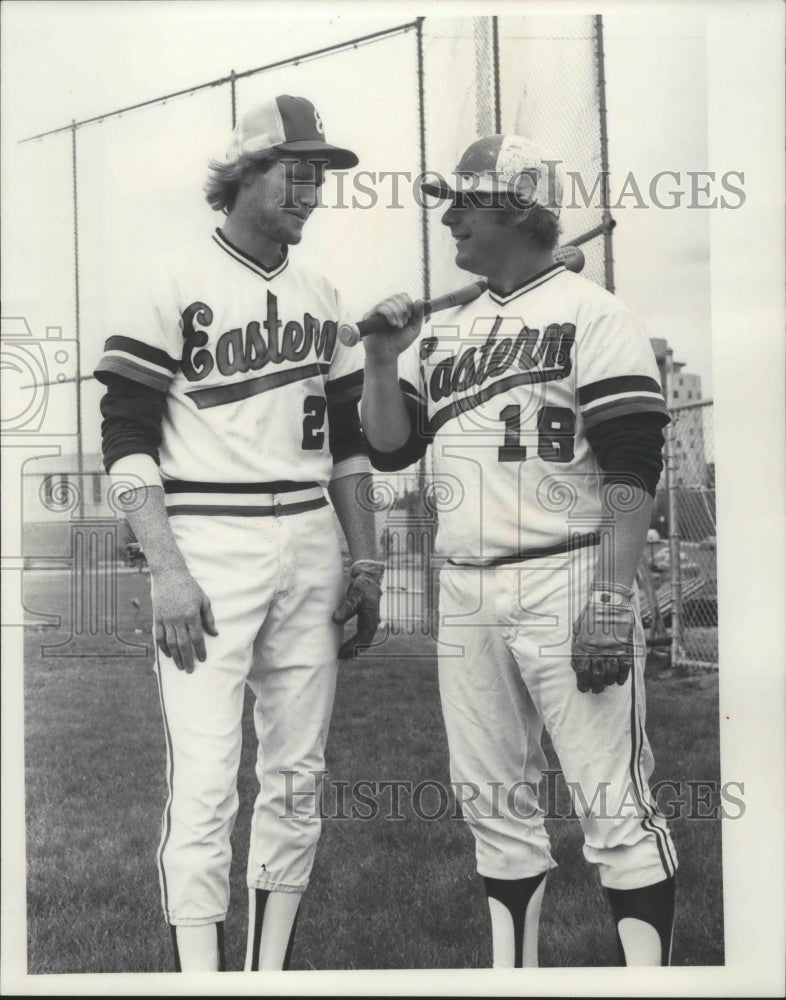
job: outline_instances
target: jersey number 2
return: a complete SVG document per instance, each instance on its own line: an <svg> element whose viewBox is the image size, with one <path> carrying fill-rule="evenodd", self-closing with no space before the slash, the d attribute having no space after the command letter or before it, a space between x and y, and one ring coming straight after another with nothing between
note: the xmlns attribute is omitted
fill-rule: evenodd
<svg viewBox="0 0 786 1000"><path fill-rule="evenodd" d="M323 427L326 410L326 398L319 396L308 396L304 402L303 433L301 447L305 450L321 450L324 444L324 432Z"/></svg>
<svg viewBox="0 0 786 1000"><path fill-rule="evenodd" d="M575 415L572 410L560 407L544 406L539 409L537 416L538 442L538 456L546 461L557 463L570 462L574 456ZM498 450L498 461L503 462L520 462L527 459L527 447L520 444L521 425L521 409L519 405L512 404L505 407L500 413L499 419L505 423L505 433L504 444Z"/></svg>

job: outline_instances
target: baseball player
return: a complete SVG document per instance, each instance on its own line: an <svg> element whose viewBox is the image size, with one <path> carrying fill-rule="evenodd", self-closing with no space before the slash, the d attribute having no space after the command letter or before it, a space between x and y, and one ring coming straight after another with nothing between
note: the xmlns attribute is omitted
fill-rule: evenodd
<svg viewBox="0 0 786 1000"><path fill-rule="evenodd" d="M439 684L454 783L475 841L477 866L489 897L494 966L536 966L539 911L547 872L555 866L536 791L546 761L540 743L546 725L583 827L585 857L597 866L610 900L623 962L634 966L668 964L672 929L676 854L667 826L652 802L648 785L654 762L644 729L644 642L634 581L661 467L662 429L669 420L650 343L639 322L614 296L555 261L562 191L561 174L525 137L493 134L470 144L457 166L455 184L424 185L426 192L449 201L442 219L456 241L457 266L488 278L488 290L473 301L436 317L422 329L423 304L397 294L374 308L394 329L365 338L366 361L361 412L373 464L384 471L404 468L431 448L439 501L436 552L447 560L440 574Z"/></svg>
<svg viewBox="0 0 786 1000"><path fill-rule="evenodd" d="M326 280L291 261L288 248L300 242L326 168L352 167L359 162L354 152L326 143L321 117L307 99L283 95L250 110L234 130L225 163L212 162L205 195L213 208L226 214L223 225L162 263L123 325L110 336L95 374L107 387L102 403L104 464L116 480L140 487L129 494L129 519L149 562L155 615L156 663L168 754L168 788L158 860L164 913L171 928L177 970L223 969L223 925L229 901L230 836L238 807L236 786L245 684L254 691L259 794L255 802L248 859L249 919L246 970L288 968L298 906L308 882L320 829L314 774L322 770L339 657L350 658L371 642L378 623L382 564L376 561L373 517L356 504L356 487L369 468L358 417L363 355L337 340L337 325L346 317L337 293ZM343 600L342 565L333 507L346 536L353 562L348 590ZM339 649L342 623L358 613L358 629Z"/></svg>

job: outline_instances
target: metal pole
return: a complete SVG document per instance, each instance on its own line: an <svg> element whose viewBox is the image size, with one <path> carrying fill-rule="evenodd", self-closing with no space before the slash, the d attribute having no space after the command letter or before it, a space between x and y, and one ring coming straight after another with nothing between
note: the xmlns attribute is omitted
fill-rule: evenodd
<svg viewBox="0 0 786 1000"><path fill-rule="evenodd" d="M425 110L425 87L423 41L423 34L422 29L424 18L419 16L416 23L416 40L418 91L418 121L420 152L420 167L421 175L425 174L427 168L426 159ZM430 299L430 259L428 211L424 204L421 210L421 226L423 261L423 279L424 299Z"/></svg>
<svg viewBox="0 0 786 1000"><path fill-rule="evenodd" d="M75 307L76 375L75 379L77 438L77 467L79 480L78 487L77 512L80 520L84 518L84 481L81 388L82 379L81 373L80 308L79 251L78 207L76 122L72 120L71 134L72 142L72 187L73 209L74 262Z"/></svg>
<svg viewBox="0 0 786 1000"><path fill-rule="evenodd" d="M608 291L615 292L614 278L612 232L614 224L610 210L608 143L604 46L602 16L597 14L595 18L596 40L597 80L599 104L602 202L603 206L602 222L603 228L605 285Z"/></svg>
<svg viewBox="0 0 786 1000"><path fill-rule="evenodd" d="M236 75L233 69L230 74L230 86L231 110L232 130L236 127L237 122L236 117Z"/></svg>
<svg viewBox="0 0 786 1000"><path fill-rule="evenodd" d="M499 134L502 130L501 121L501 94L500 71L499 35L498 26L498 17L493 15L492 22L493 75L494 81L494 110L495 132Z"/></svg>
<svg viewBox="0 0 786 1000"><path fill-rule="evenodd" d="M682 645L682 605L679 525L677 495L677 467L675 449L675 430L673 420L665 429L664 467L668 504L668 525L671 603L671 664L673 669L678 670L682 669L683 654ZM673 349L666 348L664 387L667 403L673 398Z"/></svg>
<svg viewBox="0 0 786 1000"><path fill-rule="evenodd" d="M416 21L416 41L418 92L418 121L420 152L420 165L421 175L425 174L427 167L426 127L425 116L425 74L423 40L423 27L424 17L418 17ZM430 298L430 244L428 210L423 203L421 210L421 234L423 261L423 286L425 299ZM428 532L428 540L421 539L421 556L419 569L421 576L420 588L424 595L424 601L428 601L428 595L430 591L430 554L433 548L433 535L427 526L424 531ZM419 510L425 510L425 494L427 478L427 456L423 455L419 461L417 467L417 497ZM432 610L430 604L428 609L423 609L423 620L428 622L430 627Z"/></svg>

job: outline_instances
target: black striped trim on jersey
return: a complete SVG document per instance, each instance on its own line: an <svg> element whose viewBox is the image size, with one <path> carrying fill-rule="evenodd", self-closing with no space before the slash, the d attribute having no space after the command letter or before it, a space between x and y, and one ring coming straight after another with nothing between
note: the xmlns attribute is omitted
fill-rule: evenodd
<svg viewBox="0 0 786 1000"><path fill-rule="evenodd" d="M565 368L548 370L538 369L523 372L500 379L485 387L473 396L460 397L436 412L430 418L430 428L434 433L447 422L463 413L473 409L497 395L503 393L516 386L541 383L563 379L571 371L567 365Z"/></svg>
<svg viewBox="0 0 786 1000"><path fill-rule="evenodd" d="M325 387L326 398L330 404L339 404L349 402L357 402L361 399L363 384L363 371L360 369L349 374L327 381Z"/></svg>
<svg viewBox="0 0 786 1000"><path fill-rule="evenodd" d="M194 481L168 480L163 483L164 494L197 493L214 493L218 492L230 494L265 493L291 493L306 489L318 488L319 484L315 482L274 481L243 483L221 483Z"/></svg>
<svg viewBox="0 0 786 1000"><path fill-rule="evenodd" d="M169 480L164 482L165 503L168 516L189 515L226 515L248 517L286 516L320 508L329 505L323 487L315 482L301 482L279 481L248 483L219 483Z"/></svg>
<svg viewBox="0 0 786 1000"><path fill-rule="evenodd" d="M167 390L179 365L179 360L172 358L164 351L131 337L116 335L112 335L106 341L103 355L94 373L99 380L102 373L116 374L161 391Z"/></svg>
<svg viewBox="0 0 786 1000"><path fill-rule="evenodd" d="M633 413L652 411L661 413L668 416L668 412L661 388L656 380L647 376L629 375L606 378L579 388L578 393L578 400L585 426L589 428L608 419Z"/></svg>
<svg viewBox="0 0 786 1000"><path fill-rule="evenodd" d="M284 259L272 268L267 268L258 261L234 245L224 234L220 228L216 228L212 238L217 245L235 260L265 280L270 281L284 271L288 265L289 261L286 247L283 248Z"/></svg>
<svg viewBox="0 0 786 1000"><path fill-rule="evenodd" d="M504 294L489 288L488 295L494 303L504 306L525 294L539 287L566 270L564 263L558 262L531 278L521 286L508 293Z"/></svg>
<svg viewBox="0 0 786 1000"><path fill-rule="evenodd" d="M600 533L590 533L586 535L576 535L565 541L554 545L536 549L527 549L511 555L497 558L482 562L461 562L451 558L447 560L451 565L475 568L493 567L556 555L564 554L582 548L598 544Z"/></svg>
<svg viewBox="0 0 786 1000"><path fill-rule="evenodd" d="M168 516L189 515L195 515L255 517L284 516L300 513L328 506L328 500L323 496L312 500L295 503L248 507L241 506L223 505L177 504L167 505L167 512Z"/></svg>
<svg viewBox="0 0 786 1000"><path fill-rule="evenodd" d="M261 376L227 384L212 386L194 390L185 393L196 405L199 409L203 409L239 401L292 383L319 375L324 376L330 369L330 363L315 363L307 365L275 372Z"/></svg>
<svg viewBox="0 0 786 1000"><path fill-rule="evenodd" d="M677 866L669 836L663 826L665 822L655 809L641 769L641 760L644 744L643 727L637 709L637 672L635 662L631 675L631 715L630 719L631 753L629 768L631 779L640 810L644 814L641 823L642 829L654 836L658 852L666 877L675 876Z"/></svg>

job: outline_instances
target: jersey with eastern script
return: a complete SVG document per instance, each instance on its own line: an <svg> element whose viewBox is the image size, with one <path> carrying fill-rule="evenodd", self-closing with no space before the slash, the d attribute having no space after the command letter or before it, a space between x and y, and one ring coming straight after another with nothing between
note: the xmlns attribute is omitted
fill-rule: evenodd
<svg viewBox="0 0 786 1000"><path fill-rule="evenodd" d="M505 297L489 290L469 304L435 316L399 362L400 382L425 425L418 429L432 440L433 500L438 516L436 552L456 562L482 563L558 547L581 535L592 535L609 516L608 497L604 499L603 474L587 438L587 431L604 420L651 410L667 415L654 354L646 332L631 312L606 290L557 263Z"/></svg>
<svg viewBox="0 0 786 1000"><path fill-rule="evenodd" d="M161 263L147 287L123 319L127 323L108 337L96 374L113 373L168 393L159 452L162 479L220 483L314 482L327 486L332 468L327 421L327 405L359 399L362 382L363 351L343 345L337 336L338 326L349 319L334 288L320 275L296 265L287 258L271 270L236 248L218 231Z"/></svg>

